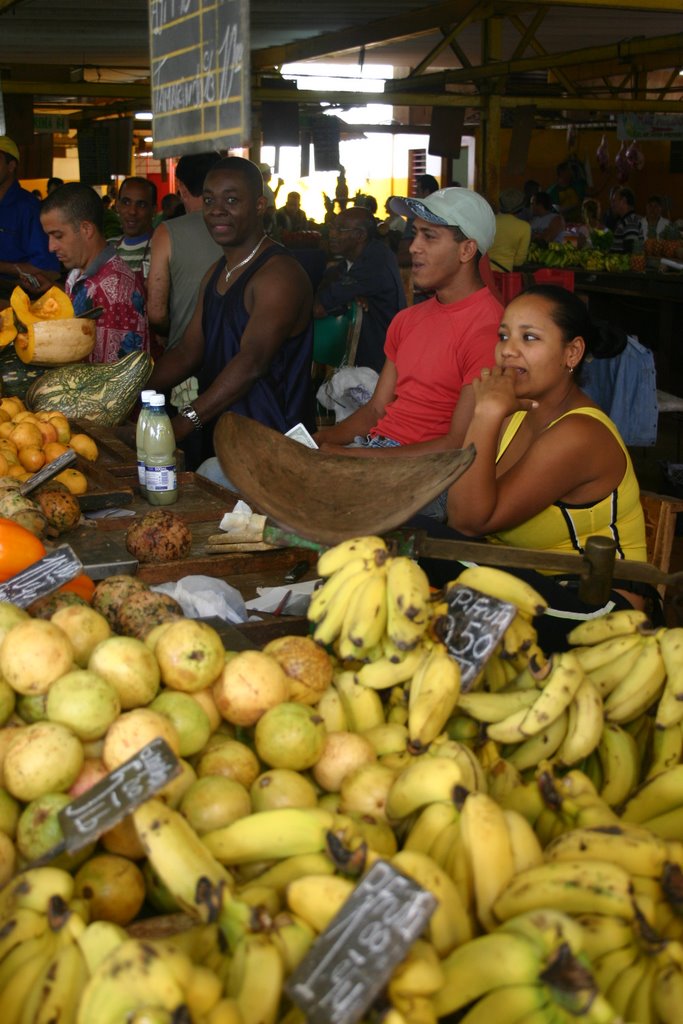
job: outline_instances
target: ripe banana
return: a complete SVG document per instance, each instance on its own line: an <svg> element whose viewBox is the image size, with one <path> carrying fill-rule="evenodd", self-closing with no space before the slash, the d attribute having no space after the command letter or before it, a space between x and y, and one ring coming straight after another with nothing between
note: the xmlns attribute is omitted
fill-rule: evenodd
<svg viewBox="0 0 683 1024"><path fill-rule="evenodd" d="M510 751L507 759L518 771L523 772L530 768L534 768L543 760L549 760L553 758L567 738L569 716L567 711L565 710L545 728L520 744Z"/></svg>
<svg viewBox="0 0 683 1024"><path fill-rule="evenodd" d="M645 778L649 779L680 763L683 757L683 723L678 722L670 725L656 727L653 732L649 761L645 773Z"/></svg>
<svg viewBox="0 0 683 1024"><path fill-rule="evenodd" d="M627 678L637 661L641 653L645 638L639 635L618 638L618 640L632 642L630 646L618 655L593 669L588 674L605 700L618 685ZM607 643L598 645L594 650L598 651L602 647L606 647ZM617 640L608 643L617 644Z"/></svg>
<svg viewBox="0 0 683 1024"><path fill-rule="evenodd" d="M581 623L569 632L567 638L569 643L573 645L595 645L616 637L636 633L639 628L649 624L646 612L635 609L622 609L603 615L598 615Z"/></svg>
<svg viewBox="0 0 683 1024"><path fill-rule="evenodd" d="M543 967L543 959L534 945L521 935L499 931L478 937L457 948L441 962L446 978L444 986L434 997L434 1006L438 1017L444 1017L459 1010L495 989L516 985L536 985Z"/></svg>
<svg viewBox="0 0 683 1024"><path fill-rule="evenodd" d="M455 761L449 758L421 755L399 773L389 791L386 803L386 814L389 820L398 821L434 802L452 800L455 786L462 783L462 771Z"/></svg>
<svg viewBox="0 0 683 1024"><path fill-rule="evenodd" d="M657 698L663 688L666 676L665 666L656 637L650 636L645 639L640 654L629 675L612 690L605 702L605 720L620 723L631 722L648 709Z"/></svg>
<svg viewBox="0 0 683 1024"><path fill-rule="evenodd" d="M517 614L505 631L502 638L500 655L502 659L514 658L519 655L528 652L531 647L537 643L538 637L537 632L529 620Z"/></svg>
<svg viewBox="0 0 683 1024"><path fill-rule="evenodd" d="M545 849L546 861L578 860L584 858L616 864L632 875L658 880L668 859L667 844L651 834L648 830L626 825L607 830L579 828L567 832L553 840Z"/></svg>
<svg viewBox="0 0 683 1024"><path fill-rule="evenodd" d="M632 648L639 646L642 639L641 635L636 633L616 637L593 645L573 647L573 650L586 674L591 673Z"/></svg>
<svg viewBox="0 0 683 1024"><path fill-rule="evenodd" d="M210 854L224 865L239 865L293 857L297 855L318 853L325 849L327 834L335 825L335 816L330 812L317 808L280 808L264 811L236 820L229 825L204 834L202 840Z"/></svg>
<svg viewBox="0 0 683 1024"><path fill-rule="evenodd" d="M486 930L491 930L497 924L492 915L492 906L514 876L515 869L510 835L503 810L491 797L482 793L470 792L465 797L460 814L460 831L462 842L473 883L477 919Z"/></svg>
<svg viewBox="0 0 683 1024"><path fill-rule="evenodd" d="M234 954L230 968L227 995L235 999L242 1024L276 1024L284 980L284 965L279 950L266 934L246 934L242 939Z"/></svg>
<svg viewBox="0 0 683 1024"><path fill-rule="evenodd" d="M632 793L637 783L639 774L638 751L633 736L617 724L607 722L604 726L597 752L602 772L602 787L599 794L610 807L617 807Z"/></svg>
<svg viewBox="0 0 683 1024"><path fill-rule="evenodd" d="M319 852L294 855L279 861L263 871L252 881L246 884L243 889L248 888L251 884L269 887L283 897L288 885L297 879L310 875L333 874L335 869L332 861L325 853Z"/></svg>
<svg viewBox="0 0 683 1024"><path fill-rule="evenodd" d="M658 1020L663 1024L677 1024L680 1020L680 1010L683 1005L683 971L673 963L664 967L660 967L654 978L652 992L652 1004Z"/></svg>
<svg viewBox="0 0 683 1024"><path fill-rule="evenodd" d="M301 918L294 914L281 911L273 920L269 932L271 940L277 948L283 961L285 972L287 976L293 972L308 952L316 936L314 929Z"/></svg>
<svg viewBox="0 0 683 1024"><path fill-rule="evenodd" d="M376 691L362 684L352 672L345 671L336 673L332 684L339 695L349 731L362 732L385 723L384 708L381 699Z"/></svg>
<svg viewBox="0 0 683 1024"><path fill-rule="evenodd" d="M405 959L395 968L387 986L387 991L390 1001L418 996L432 996L442 987L445 977L438 953L431 943L423 939L418 939L411 946Z"/></svg>
<svg viewBox="0 0 683 1024"><path fill-rule="evenodd" d="M432 893L437 901L437 906L430 919L427 928L428 937L441 958L446 956L458 946L469 941L474 935L474 926L463 900L459 889L452 879L429 856L415 851L401 850L391 858L392 865Z"/></svg>
<svg viewBox="0 0 683 1024"><path fill-rule="evenodd" d="M519 914L545 907L549 907L572 914L589 913L602 913L632 920L636 913L631 891L631 882L629 874L617 865L587 859L579 860L549 862L521 873L514 877L505 891L500 894L493 907L493 917L501 922Z"/></svg>
<svg viewBox="0 0 683 1024"><path fill-rule="evenodd" d="M362 570L352 575L347 577L327 606L324 615L316 624L313 633L313 637L316 642L324 646L332 644L340 636L348 610L360 589L364 587L367 581L369 570Z"/></svg>
<svg viewBox="0 0 683 1024"><path fill-rule="evenodd" d="M30 940L41 936L48 927L48 915L26 908L18 908L4 923L0 929L0 964L18 946Z"/></svg>
<svg viewBox="0 0 683 1024"><path fill-rule="evenodd" d="M224 899L233 887L232 877L214 857L183 816L158 799L151 799L141 804L133 813L133 819L138 836L156 873L181 907L194 917L204 921L215 920Z"/></svg>
<svg viewBox="0 0 683 1024"><path fill-rule="evenodd" d="M86 962L88 973L92 974L102 961L128 937L125 930L113 922L102 920L97 920L89 923L77 940Z"/></svg>
<svg viewBox="0 0 683 1024"><path fill-rule="evenodd" d="M576 920L582 930L582 941L583 951L588 957L593 962L604 955L631 945L635 939L632 924L619 917L609 915L588 913L577 915Z"/></svg>
<svg viewBox="0 0 683 1024"><path fill-rule="evenodd" d="M568 717L566 734L557 752L556 760L560 765L571 766L587 758L597 747L602 736L604 721L604 713L602 697L590 677L585 676L567 710Z"/></svg>
<svg viewBox="0 0 683 1024"><path fill-rule="evenodd" d="M385 656L374 661L360 666L356 674L356 678L361 685L374 690L385 690L412 679L414 674L427 654L427 650L419 643L412 650L401 652L401 656Z"/></svg>
<svg viewBox="0 0 683 1024"><path fill-rule="evenodd" d="M683 721L683 628L679 627L665 630L658 637L659 645L666 672L666 682L658 705L655 722L658 727L663 728L677 724Z"/></svg>
<svg viewBox="0 0 683 1024"><path fill-rule="evenodd" d="M316 625L322 621L332 603L336 602L339 592L349 579L353 577L364 578L369 574L375 561L364 557L357 557L348 561L345 565L326 580L324 584L313 592L307 610L307 618Z"/></svg>
<svg viewBox="0 0 683 1024"><path fill-rule="evenodd" d="M683 802L680 795L683 791L683 765L678 765L647 780L631 794L624 807L622 815L623 819L628 822L642 823L654 818L676 810Z"/></svg>
<svg viewBox="0 0 683 1024"><path fill-rule="evenodd" d="M43 970L36 981L24 1004L22 1016L22 1024L49 1024L53 1021L58 1021L64 1024L75 1024L78 1009L83 989L89 976L87 965L80 947L73 937L64 935L63 931L63 941L58 940L58 947L53 957L45 963Z"/></svg>
<svg viewBox="0 0 683 1024"><path fill-rule="evenodd" d="M474 565L464 569L455 581L446 585L447 592L453 585L460 584L516 606L521 614L530 619L543 613L547 608L547 602L535 589L518 577L499 569L490 566Z"/></svg>
<svg viewBox="0 0 683 1024"><path fill-rule="evenodd" d="M459 816L454 804L450 801L443 801L429 804L421 811L404 840L402 849L406 850L429 854L434 842L447 826L458 820Z"/></svg>
<svg viewBox="0 0 683 1024"><path fill-rule="evenodd" d="M518 874L542 863L544 858L543 851L535 832L526 819L517 812L509 809L502 811L509 838L514 874Z"/></svg>
<svg viewBox="0 0 683 1024"><path fill-rule="evenodd" d="M348 724L339 693L334 686L329 686L323 693L315 706L316 712L322 719L325 725L327 732L343 732L348 730Z"/></svg>
<svg viewBox="0 0 683 1024"><path fill-rule="evenodd" d="M443 730L457 702L460 691L460 669L458 664L448 653L444 645L437 643L423 660L413 676L409 692L408 727L410 742L417 749L428 746Z"/></svg>
<svg viewBox="0 0 683 1024"><path fill-rule="evenodd" d="M356 538L348 539L325 551L318 557L317 570L322 577L329 577L344 567L348 561L359 558L374 560L378 565L386 560L388 553L386 545L383 539L376 536L370 535Z"/></svg>
<svg viewBox="0 0 683 1024"><path fill-rule="evenodd" d="M325 874L317 875L310 874L293 880L287 887L285 895L288 909L317 933L322 932L340 910L355 889L354 883L348 879L341 876Z"/></svg>
<svg viewBox="0 0 683 1024"><path fill-rule="evenodd" d="M466 744L448 738L445 732L433 741L427 752L429 757L446 757L455 761L462 770L462 785L469 790L487 791L487 782L486 775L474 751Z"/></svg>
<svg viewBox="0 0 683 1024"><path fill-rule="evenodd" d="M483 995L465 1015L459 1019L461 1024L515 1024L522 1024L533 1018L544 1024L553 1024L548 1014L550 1010L550 995L546 986L540 983L512 984L495 988Z"/></svg>
<svg viewBox="0 0 683 1024"><path fill-rule="evenodd" d="M362 584L357 588L348 604L339 636L340 650L351 652L350 656L360 660L366 657L372 649L378 645L384 633L387 620L386 571L383 566L373 569Z"/></svg>
<svg viewBox="0 0 683 1024"><path fill-rule="evenodd" d="M399 555L389 561L387 576L387 620L386 629L388 637L399 649L408 650L416 646L427 629L430 613L430 589L428 579L423 569L413 560Z"/></svg>
<svg viewBox="0 0 683 1024"><path fill-rule="evenodd" d="M527 709L533 705L538 696L538 691L534 689L524 689L507 692L495 692L471 691L467 693L461 693L458 699L458 709L480 722L495 723L503 720L518 711Z"/></svg>
<svg viewBox="0 0 683 1024"><path fill-rule="evenodd" d="M0 892L0 927L17 909L26 909L41 913L47 913L51 898L55 896L67 903L72 899L74 891L74 879L67 871L49 865L42 867L26 869L12 879Z"/></svg>
<svg viewBox="0 0 683 1024"><path fill-rule="evenodd" d="M533 736L547 728L569 705L585 677L580 665L573 652L567 651L553 656L551 661L550 670L543 683L543 688L531 708L527 710L525 718L521 722L519 728L524 737Z"/></svg>
<svg viewBox="0 0 683 1024"><path fill-rule="evenodd" d="M57 949L59 937L49 928L43 935L27 941L9 954L2 963L2 981L0 985L0 1018L4 1024L19 1024L22 1011L28 994L33 991L46 963L50 962Z"/></svg>

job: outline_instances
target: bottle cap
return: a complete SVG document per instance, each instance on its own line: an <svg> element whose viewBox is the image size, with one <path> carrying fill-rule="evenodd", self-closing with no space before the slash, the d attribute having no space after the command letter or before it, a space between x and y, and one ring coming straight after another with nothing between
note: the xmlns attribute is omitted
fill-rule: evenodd
<svg viewBox="0 0 683 1024"><path fill-rule="evenodd" d="M148 403L154 408L163 407L165 404L165 396L161 394L153 394Z"/></svg>
<svg viewBox="0 0 683 1024"><path fill-rule="evenodd" d="M156 391L152 389L142 391L140 396L141 402L145 403L149 403L150 399L156 394Z"/></svg>

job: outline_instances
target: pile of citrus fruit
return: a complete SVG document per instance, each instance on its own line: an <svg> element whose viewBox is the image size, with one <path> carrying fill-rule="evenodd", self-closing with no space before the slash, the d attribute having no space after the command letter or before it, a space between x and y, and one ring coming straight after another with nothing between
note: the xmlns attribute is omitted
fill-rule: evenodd
<svg viewBox="0 0 683 1024"><path fill-rule="evenodd" d="M91 437L83 433L72 433L68 420L62 413L54 411L31 413L18 397L3 397L0 401L0 477L8 476L23 481L71 448L88 461L95 461L98 456L97 445ZM73 494L84 494L88 486L86 474L69 466L54 478L62 482Z"/></svg>

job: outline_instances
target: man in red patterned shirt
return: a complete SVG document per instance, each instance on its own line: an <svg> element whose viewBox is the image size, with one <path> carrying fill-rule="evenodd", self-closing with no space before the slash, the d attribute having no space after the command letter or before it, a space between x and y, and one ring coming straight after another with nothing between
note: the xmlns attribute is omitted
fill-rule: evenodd
<svg viewBox="0 0 683 1024"><path fill-rule="evenodd" d="M103 206L100 198L89 185L69 183L59 187L43 201L40 216L42 226L49 238L49 249L56 254L68 273L65 289L72 301L76 316L98 307L104 309L97 322L96 344L89 360L94 363L110 363L133 351L140 350L149 351L149 330L145 308L144 283L141 271L132 271L105 240L103 232Z"/></svg>

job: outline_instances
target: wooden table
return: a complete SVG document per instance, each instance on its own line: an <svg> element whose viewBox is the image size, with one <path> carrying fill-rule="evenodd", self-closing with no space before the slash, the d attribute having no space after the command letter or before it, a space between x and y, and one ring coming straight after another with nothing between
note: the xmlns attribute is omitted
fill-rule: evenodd
<svg viewBox="0 0 683 1024"><path fill-rule="evenodd" d="M255 597L257 586L282 586L286 572L299 562L308 562L309 569L301 578L315 578L316 552L307 549L290 547L250 552L214 553L208 551L208 538L219 531L219 524L224 514L233 508L239 496L192 472L180 472L178 476L179 490L178 501L168 508L184 519L192 533L192 546L187 558L169 562L140 564L136 573L149 584L175 581L187 575L205 575L221 578L239 590L245 600ZM122 441L114 428L104 428L83 424L83 429L96 439L100 453L96 466L114 482L116 492L129 495L122 507L135 515L93 520L64 536L81 557L93 551L107 539L106 551L118 548L121 558L125 558L125 532L135 518L141 518L153 508L139 492L135 451ZM112 507L107 495L103 491L101 507ZM97 505L96 491L92 491L90 505ZM121 567L118 572L129 571Z"/></svg>

